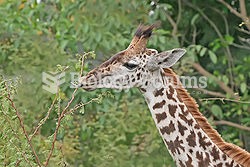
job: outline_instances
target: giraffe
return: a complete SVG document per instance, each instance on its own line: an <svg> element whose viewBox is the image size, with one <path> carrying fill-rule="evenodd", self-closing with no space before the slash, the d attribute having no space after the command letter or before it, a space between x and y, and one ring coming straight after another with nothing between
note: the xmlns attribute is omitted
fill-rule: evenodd
<svg viewBox="0 0 250 167"><path fill-rule="evenodd" d="M220 136L217 131L212 128L205 117L199 111L197 103L189 94L179 81L177 76L171 68L186 52L184 49L178 48L158 53L158 50L146 48L147 42L153 31L158 25L154 24L149 26L139 25L128 48L116 54L99 66L90 71L87 75L79 78L79 87L88 91L100 88L127 89L133 87L139 88L145 98L147 104L160 135L175 162L177 166L184 167L196 166L203 167L209 166L224 167L250 167L250 153L235 145L225 142Z"/></svg>

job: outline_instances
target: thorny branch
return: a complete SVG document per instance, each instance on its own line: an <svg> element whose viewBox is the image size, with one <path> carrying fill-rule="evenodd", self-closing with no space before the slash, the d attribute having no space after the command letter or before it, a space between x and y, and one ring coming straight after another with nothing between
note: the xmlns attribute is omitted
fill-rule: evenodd
<svg viewBox="0 0 250 167"><path fill-rule="evenodd" d="M43 166L42 165L39 158L38 157L30 140L29 139L28 134L26 130L22 119L20 114L15 105L13 99L12 101L11 95L9 92L8 95L6 97L9 101L12 107L15 111L21 127L26 139L27 139L28 144L30 147L34 156L35 156L35 159L39 167ZM8 90L8 86L7 83L5 83L5 86Z"/></svg>
<svg viewBox="0 0 250 167"><path fill-rule="evenodd" d="M6 113L4 112L2 112L5 117L5 118L9 125L12 132L16 138L16 139L20 139L16 132L15 131L12 125L11 126L11 122L8 117ZM12 143L11 139L9 142L13 144L16 148L18 151L19 152L20 152L25 161L32 167L32 165L31 165L29 160L27 158L25 154L13 143ZM4 108L2 104L1 103L2 108Z"/></svg>

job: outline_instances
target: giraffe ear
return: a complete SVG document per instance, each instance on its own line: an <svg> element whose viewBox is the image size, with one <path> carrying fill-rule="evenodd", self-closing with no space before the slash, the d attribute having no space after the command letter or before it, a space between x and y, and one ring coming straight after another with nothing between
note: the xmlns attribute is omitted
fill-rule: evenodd
<svg viewBox="0 0 250 167"><path fill-rule="evenodd" d="M176 48L169 51L166 51L162 52L157 55L156 56L156 61L157 65L161 68L168 68L172 66L185 54L186 50L184 49L178 48Z"/></svg>

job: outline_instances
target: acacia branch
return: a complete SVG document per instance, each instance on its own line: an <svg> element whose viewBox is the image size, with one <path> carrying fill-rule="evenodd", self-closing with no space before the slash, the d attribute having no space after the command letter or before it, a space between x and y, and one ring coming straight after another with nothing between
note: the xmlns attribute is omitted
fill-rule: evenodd
<svg viewBox="0 0 250 167"><path fill-rule="evenodd" d="M243 130L250 131L250 127L245 126L241 125L231 122L223 120L219 120L221 121L214 121L214 124L217 125L226 125L230 126Z"/></svg>

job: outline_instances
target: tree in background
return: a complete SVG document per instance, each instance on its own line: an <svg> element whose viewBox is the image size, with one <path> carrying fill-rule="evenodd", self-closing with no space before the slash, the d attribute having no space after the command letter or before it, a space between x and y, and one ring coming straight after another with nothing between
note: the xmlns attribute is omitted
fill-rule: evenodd
<svg viewBox="0 0 250 167"><path fill-rule="evenodd" d="M208 80L208 85L205 89L195 88L189 90L191 94L198 101L201 110L222 135L224 139L250 150L250 139L249 126L250 118L249 89L250 71L249 15L250 3L243 0L235 1L193 1L180 0L176 1L115 1L111 0L103 1L29 1L11 2L2 0L0 4L0 52L1 94L0 119L1 129L0 162L1 166L86 166L174 166L158 134L152 119L144 101L135 88L125 92L116 92L108 90L99 90L92 92L77 90L74 94L74 100L70 101L73 90L70 86L70 72L80 71L82 63L81 55L93 55L91 51L95 51L96 59L85 59L82 73L86 72L94 66L118 51L127 48L134 31L139 23L150 24L160 20L162 24L160 29L155 31L153 36L149 43L149 47L162 51L177 47L186 47L188 52L181 62L175 66L176 73L183 75L206 76ZM42 72L49 71L66 72L66 82L61 87L56 96L42 89ZM73 113L60 117L64 111ZM78 103L82 103L78 109L74 110ZM57 126L60 119L60 127Z"/></svg>

